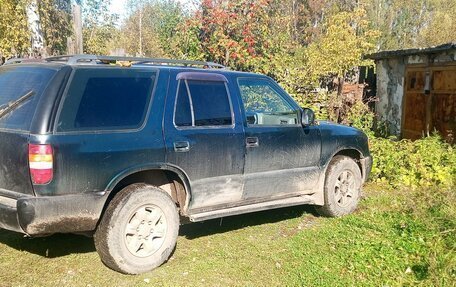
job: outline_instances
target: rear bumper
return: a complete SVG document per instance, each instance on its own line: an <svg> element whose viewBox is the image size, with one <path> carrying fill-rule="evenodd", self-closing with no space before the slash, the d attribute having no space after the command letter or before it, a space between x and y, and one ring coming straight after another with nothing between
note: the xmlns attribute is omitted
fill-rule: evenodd
<svg viewBox="0 0 456 287"><path fill-rule="evenodd" d="M95 193L87 194L52 196L38 197L30 196L26 196L9 191L0 189L0 228L23 233L30 235L39 235L57 233L63 233L82 232L95 230L107 198L107 194L97 194Z"/></svg>
<svg viewBox="0 0 456 287"><path fill-rule="evenodd" d="M366 182L370 174L372 168L373 160L372 156L370 156L360 159L360 161L362 172L363 182Z"/></svg>

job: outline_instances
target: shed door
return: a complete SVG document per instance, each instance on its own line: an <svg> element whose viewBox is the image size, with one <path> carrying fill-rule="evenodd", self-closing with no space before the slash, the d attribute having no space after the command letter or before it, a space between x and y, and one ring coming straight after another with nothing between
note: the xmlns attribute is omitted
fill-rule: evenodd
<svg viewBox="0 0 456 287"><path fill-rule="evenodd" d="M433 70L433 84L431 112L432 117L431 120L431 124L432 130L436 130L446 139L451 142L455 143L456 125L456 66L451 67L443 67L439 69L437 68Z"/></svg>
<svg viewBox="0 0 456 287"><path fill-rule="evenodd" d="M404 109L403 126L402 136L405 138L416 139L421 137L425 134L437 131L449 142L455 142L456 126L456 66L428 67L429 79L429 85L430 91L425 93L426 72L424 67L407 68Z"/></svg>
<svg viewBox="0 0 456 287"><path fill-rule="evenodd" d="M408 68L406 74L405 100L404 105L404 119L402 134L402 138L416 139L421 138L426 131L426 116L427 98L424 90L425 84L425 72L424 68Z"/></svg>

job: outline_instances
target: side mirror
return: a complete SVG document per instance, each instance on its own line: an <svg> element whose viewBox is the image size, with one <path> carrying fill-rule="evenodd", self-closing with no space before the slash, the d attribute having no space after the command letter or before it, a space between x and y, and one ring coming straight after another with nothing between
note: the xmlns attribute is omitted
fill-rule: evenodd
<svg viewBox="0 0 456 287"><path fill-rule="evenodd" d="M315 123L315 115L313 111L311 109L307 108L303 108L302 112L301 113L301 122L304 127L312 125Z"/></svg>

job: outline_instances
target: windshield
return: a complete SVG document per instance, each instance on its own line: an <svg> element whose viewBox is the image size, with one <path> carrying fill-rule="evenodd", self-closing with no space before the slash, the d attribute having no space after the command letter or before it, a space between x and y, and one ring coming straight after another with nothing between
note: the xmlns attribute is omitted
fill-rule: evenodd
<svg viewBox="0 0 456 287"><path fill-rule="evenodd" d="M29 131L38 101L41 95L57 70L42 67L22 66L4 66L0 68L0 111L2 111L2 115L0 118L0 129L7 129Z"/></svg>

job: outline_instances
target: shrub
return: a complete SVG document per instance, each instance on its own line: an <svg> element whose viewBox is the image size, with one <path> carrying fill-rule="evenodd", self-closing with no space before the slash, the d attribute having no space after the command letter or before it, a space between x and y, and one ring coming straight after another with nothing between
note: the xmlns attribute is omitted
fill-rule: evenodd
<svg viewBox="0 0 456 287"><path fill-rule="evenodd" d="M371 176L371 180L379 182L385 182L395 186L426 186L437 185L450 186L456 183L456 153L455 148L445 142L437 135L413 141L407 140L394 141L396 140L374 137L370 137L370 147L374 160Z"/></svg>

